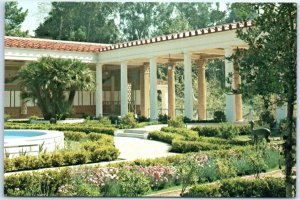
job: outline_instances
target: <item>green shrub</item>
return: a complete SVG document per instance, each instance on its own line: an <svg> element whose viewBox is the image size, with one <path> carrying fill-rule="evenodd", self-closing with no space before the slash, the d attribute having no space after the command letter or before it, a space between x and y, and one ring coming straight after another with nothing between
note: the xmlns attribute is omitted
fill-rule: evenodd
<svg viewBox="0 0 300 200"><path fill-rule="evenodd" d="M216 111L215 110L214 115L213 117L215 122L226 122L226 116L224 112L222 111Z"/></svg>
<svg viewBox="0 0 300 200"><path fill-rule="evenodd" d="M7 122L10 118L11 120L11 116L8 114L4 114L4 122Z"/></svg>
<svg viewBox="0 0 300 200"><path fill-rule="evenodd" d="M153 131L148 134L148 139L164 142L170 144L172 144L172 141L176 138L178 139L183 138L183 137L175 133L168 133L160 131Z"/></svg>
<svg viewBox="0 0 300 200"><path fill-rule="evenodd" d="M13 160L8 158L4 158L4 172L13 171L14 169L14 164Z"/></svg>
<svg viewBox="0 0 300 200"><path fill-rule="evenodd" d="M64 163L67 165L74 165L83 164L87 163L89 157L89 153L86 151L84 151L80 150L82 151L69 152L65 152L63 155Z"/></svg>
<svg viewBox="0 0 300 200"><path fill-rule="evenodd" d="M109 161L117 159L120 153L119 150L113 147L107 146L103 146L105 147L99 147L95 149L91 152L90 159L92 162Z"/></svg>
<svg viewBox="0 0 300 200"><path fill-rule="evenodd" d="M219 185L217 184L212 184L208 185L196 185L189 189L188 193L187 193L182 196L187 197L221 197L221 195L219 193Z"/></svg>
<svg viewBox="0 0 300 200"><path fill-rule="evenodd" d="M227 159L217 159L215 163L218 174L219 179L223 179L235 177L237 174L237 172L235 168L231 162Z"/></svg>
<svg viewBox="0 0 300 200"><path fill-rule="evenodd" d="M176 133L177 134L183 136L188 140L196 140L198 139L198 135L197 132L194 131L189 129L183 128L166 127L162 127L161 130L161 131L166 132Z"/></svg>
<svg viewBox="0 0 300 200"><path fill-rule="evenodd" d="M85 139L87 136L87 134L83 132L78 132L68 131L64 131L65 140L66 139L67 139L75 141L79 141Z"/></svg>
<svg viewBox="0 0 300 200"><path fill-rule="evenodd" d="M189 192L184 195L186 197L242 197L246 198L255 197L286 197L285 190L285 183L284 179L280 178L275 178L253 179L249 179L235 178L233 179L223 180L219 183L200 185L196 185L190 188Z"/></svg>
<svg viewBox="0 0 300 200"><path fill-rule="evenodd" d="M174 152L182 153L191 152L206 151L211 150L215 150L227 148L226 146L217 144L208 143L197 141L191 141L177 140L173 140L172 144L172 148L171 151Z"/></svg>
<svg viewBox="0 0 300 200"><path fill-rule="evenodd" d="M100 117L99 120L100 124L107 126L110 126L111 124L111 120L107 117Z"/></svg>
<svg viewBox="0 0 300 200"><path fill-rule="evenodd" d="M50 130L67 131L82 132L89 133L93 132L105 134L110 135L114 135L115 128L110 126L105 126L99 123L100 124L93 124L93 126L84 123L76 124L28 124L22 123L15 124L17 123L10 123L8 122L4 124L5 129L33 129Z"/></svg>
<svg viewBox="0 0 300 200"><path fill-rule="evenodd" d="M33 115L29 117L29 122L31 122L35 120L38 120L40 118L38 116L34 115Z"/></svg>
<svg viewBox="0 0 300 200"><path fill-rule="evenodd" d="M64 164L64 158L62 154L60 153L53 153L52 156L52 166L55 167L63 166Z"/></svg>
<svg viewBox="0 0 300 200"><path fill-rule="evenodd" d="M118 173L119 179L118 183L119 187L119 191L121 196L124 197L137 197L141 196L147 192L150 191L150 180L141 172L134 170L129 170L123 169L125 170L122 170Z"/></svg>
<svg viewBox="0 0 300 200"><path fill-rule="evenodd" d="M122 117L121 122L121 128L135 128L137 126L137 122L135 118L133 113L129 112L129 113Z"/></svg>
<svg viewBox="0 0 300 200"><path fill-rule="evenodd" d="M165 115L160 114L158 117L158 122L162 123L163 124L167 124L169 119L171 119L167 116L169 115L163 114Z"/></svg>
<svg viewBox="0 0 300 200"><path fill-rule="evenodd" d="M180 115L176 116L172 118L168 121L168 125L169 127L180 128L184 128L185 126L183 119L183 116L178 116Z"/></svg>
<svg viewBox="0 0 300 200"><path fill-rule="evenodd" d="M191 128L191 130L197 131L199 136L214 137L221 137L225 139L230 139L238 135L244 135L250 133L250 127L248 132L247 130L248 126L249 125L235 125L224 123L220 124L222 125L216 126L196 126Z"/></svg>
<svg viewBox="0 0 300 200"><path fill-rule="evenodd" d="M51 167L52 165L52 154L48 153L44 153L42 154L41 154L38 156L42 164L42 166L46 168L47 167Z"/></svg>
<svg viewBox="0 0 300 200"><path fill-rule="evenodd" d="M64 184L67 184L70 180L70 169L66 168L65 169L53 170L47 170L39 172L28 173L28 172L13 174L4 177L4 196L18 196L22 197L27 196L53 196L57 194L58 188Z"/></svg>

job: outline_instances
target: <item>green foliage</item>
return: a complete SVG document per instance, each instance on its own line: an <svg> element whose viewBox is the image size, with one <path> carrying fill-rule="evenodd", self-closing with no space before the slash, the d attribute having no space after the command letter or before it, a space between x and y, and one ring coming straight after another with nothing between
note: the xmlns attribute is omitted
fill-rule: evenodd
<svg viewBox="0 0 300 200"><path fill-rule="evenodd" d="M287 197L292 197L292 168L295 164L295 155L293 154L296 143L293 134L293 117L295 109L297 82L297 8L297 4L293 3L272 3L268 4L254 4L253 7L260 13L255 20L255 26L249 29L237 31L237 37L241 39L247 43L249 47L247 50L237 50L235 55L230 60L235 62L240 75L243 77L243 82L237 90L237 92L249 97L256 95L265 96L265 100L271 102L270 96L275 94L277 97L276 102L279 104L287 103L287 115L288 129L285 138L284 150L286 170L287 193ZM286 28L282 29L283 23ZM261 34L263 32L266 34Z"/></svg>
<svg viewBox="0 0 300 200"><path fill-rule="evenodd" d="M172 118L168 121L168 125L169 127L180 128L184 128L185 126L183 119L183 116L177 115L179 116L176 116Z"/></svg>
<svg viewBox="0 0 300 200"><path fill-rule="evenodd" d="M148 134L148 139L156 140L159 141L164 142L170 144L172 144L172 142L175 138L179 138L183 137L178 134L174 133L170 133L158 131L153 131Z"/></svg>
<svg viewBox="0 0 300 200"><path fill-rule="evenodd" d="M4 129L32 129L51 130L68 131L81 132L90 133L92 132L105 134L110 135L114 135L115 128L114 127L110 127L104 126L100 124L91 126L87 124L81 123L83 124L25 124L5 123L4 127L6 128Z"/></svg>
<svg viewBox="0 0 300 200"><path fill-rule="evenodd" d="M4 172L32 169L36 169L50 167L58 167L66 165L74 165L83 164L91 162L109 161L117 159L120 153L118 149L114 147L114 142L112 136L96 133L92 133L88 134L80 132L73 132L69 131L65 133L65 137L71 140L78 141L80 142L79 149L71 149L71 151L67 149L62 150L51 153L44 153L40 152L39 156L34 156L24 155L9 159L7 157L4 161Z"/></svg>
<svg viewBox="0 0 300 200"><path fill-rule="evenodd" d="M66 152L63 154L64 163L67 165L74 165L83 164L87 163L89 156L89 152L87 151L83 151L82 150L78 151Z"/></svg>
<svg viewBox="0 0 300 200"><path fill-rule="evenodd" d="M46 170L41 172L25 173L21 173L9 175L4 177L4 192L6 196L53 196L57 194L58 188L62 185L67 183L70 179L70 169L64 168L66 169L54 170Z"/></svg>
<svg viewBox="0 0 300 200"><path fill-rule="evenodd" d="M263 112L262 112L259 117L261 124L261 125L265 123L269 125L270 129L273 128L274 128L275 124L276 126L276 121L273 114L268 110L267 110Z"/></svg>
<svg viewBox="0 0 300 200"><path fill-rule="evenodd" d="M119 187L119 191L121 196L124 197L137 197L141 196L150 190L150 182L142 172L140 172L133 170L128 170L124 169L126 170L122 170L118 173L119 177L119 182L118 180Z"/></svg>
<svg viewBox="0 0 300 200"><path fill-rule="evenodd" d="M4 122L7 122L10 118L11 120L11 116L8 114L4 114Z"/></svg>
<svg viewBox="0 0 300 200"><path fill-rule="evenodd" d="M48 16L44 22L39 25L35 32L37 37L42 38L44 37L54 39L61 40L80 41L100 43L115 43L118 41L119 33L118 28L114 22L114 18L118 7L117 3L97 2L51 2L51 10Z"/></svg>
<svg viewBox="0 0 300 200"><path fill-rule="evenodd" d="M182 153L191 152L205 151L214 150L224 149L229 148L227 146L218 144L207 143L199 141L191 141L177 140L173 140L172 143L172 147L171 151L174 152Z"/></svg>
<svg viewBox="0 0 300 200"><path fill-rule="evenodd" d="M231 160L225 159L220 160L222 159L218 160L216 160L216 163L215 163L218 174L218 177L221 179L231 178L236 176L237 174L236 175L236 170L230 161Z"/></svg>
<svg viewBox="0 0 300 200"><path fill-rule="evenodd" d="M41 111L45 119L55 118L63 119L70 115L73 101L75 96L75 92L79 90L89 90L94 88L94 77L91 71L86 64L81 62L80 60L45 57L41 57L36 61L25 64L19 71L19 75L22 83L27 87L27 90L21 94L23 99L31 99L36 100L37 104ZM66 98L66 93L68 93L68 98Z"/></svg>
<svg viewBox="0 0 300 200"><path fill-rule="evenodd" d="M248 125L235 125L223 123L224 124L222 124L218 126L196 126L191 128L191 130L197 131L199 135L199 136L214 137L221 137L226 139L230 139L238 135L243 135L251 133L250 126Z"/></svg>
<svg viewBox="0 0 300 200"><path fill-rule="evenodd" d="M122 117L121 122L121 128L135 128L137 126L137 122L135 118L133 113L129 112L129 113Z"/></svg>
<svg viewBox="0 0 300 200"><path fill-rule="evenodd" d="M18 6L18 2L14 1L7 1L9 2L5 2L5 35L10 36L24 37L28 36L28 31L21 31L21 25L24 21L28 13L28 10L23 11L23 8L19 8Z"/></svg>
<svg viewBox="0 0 300 200"><path fill-rule="evenodd" d="M198 135L197 132L184 128L180 128L168 127L163 127L162 126L161 131L166 132L175 133L184 137L186 138L184 139L191 140L196 140L198 139Z"/></svg>
<svg viewBox="0 0 300 200"><path fill-rule="evenodd" d="M33 115L29 117L29 122L31 122L39 119L39 117L35 115Z"/></svg>
<svg viewBox="0 0 300 200"><path fill-rule="evenodd" d="M111 120L107 117L101 117L100 116L99 121L102 125L111 125Z"/></svg>
<svg viewBox="0 0 300 200"><path fill-rule="evenodd" d="M215 110L214 115L213 117L216 122L226 122L226 117L224 112L222 111L216 111Z"/></svg>
<svg viewBox="0 0 300 200"><path fill-rule="evenodd" d="M167 116L169 115L163 114L165 115L160 114L158 117L158 122L165 124L167 124L169 119L171 119Z"/></svg>
<svg viewBox="0 0 300 200"><path fill-rule="evenodd" d="M92 162L109 161L117 159L117 158L120 153L118 149L114 147L110 146L101 146L103 147L99 147L92 151L91 154L90 158Z"/></svg>
<svg viewBox="0 0 300 200"><path fill-rule="evenodd" d="M219 183L207 185L196 185L190 188L189 192L184 195L186 197L242 197L246 198L255 197L281 197L281 198L285 197L285 190L284 179L278 178L251 179L246 179L237 178L233 179L224 180Z"/></svg>

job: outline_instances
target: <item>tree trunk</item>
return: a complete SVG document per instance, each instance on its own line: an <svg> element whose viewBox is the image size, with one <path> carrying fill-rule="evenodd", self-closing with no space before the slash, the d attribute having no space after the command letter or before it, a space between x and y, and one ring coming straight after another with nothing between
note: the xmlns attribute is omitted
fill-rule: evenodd
<svg viewBox="0 0 300 200"><path fill-rule="evenodd" d="M285 144L285 149L284 147L285 153L285 157L286 165L285 169L286 183L286 197L290 198L293 197L293 190L292 169L294 161L293 156L293 146L295 142L293 140L293 121L294 101L294 94L292 89L291 91L290 89L289 94L287 109L287 132Z"/></svg>

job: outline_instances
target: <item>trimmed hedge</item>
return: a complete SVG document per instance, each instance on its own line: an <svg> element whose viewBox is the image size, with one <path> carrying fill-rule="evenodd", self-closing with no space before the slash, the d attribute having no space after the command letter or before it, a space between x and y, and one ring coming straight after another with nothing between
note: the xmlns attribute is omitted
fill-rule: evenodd
<svg viewBox="0 0 300 200"><path fill-rule="evenodd" d="M220 183L214 184L198 185L194 186L190 189L188 193L184 194L185 197L286 197L285 188L285 179L281 178L275 178L253 179L248 179L237 178L233 179L229 179L220 181Z"/></svg>
<svg viewBox="0 0 300 200"><path fill-rule="evenodd" d="M197 132L199 136L214 137L219 137L227 139L233 138L234 136L241 135L249 135L251 134L251 130L249 125L238 125L226 124L224 123L218 126L196 126L191 128L191 130L193 130Z"/></svg>
<svg viewBox="0 0 300 200"><path fill-rule="evenodd" d="M93 132L105 134L110 135L114 135L114 131L116 130L114 127L104 126L101 124L98 125L96 124L91 125L82 123L83 124L19 124L9 123L5 123L4 126L5 129L34 129L49 130L68 131L80 132L89 133Z"/></svg>
<svg viewBox="0 0 300 200"><path fill-rule="evenodd" d="M183 128L166 127L162 127L161 130L161 131L166 132L176 133L177 134L183 136L188 140L196 140L198 139L198 135L197 132L194 131L189 129Z"/></svg>
<svg viewBox="0 0 300 200"><path fill-rule="evenodd" d="M205 142L197 141L191 141L177 140L173 140L172 144L172 148L171 151L174 152L182 153L191 152L206 151L213 150L217 150L229 148L229 146L222 145L218 144L214 144Z"/></svg>
<svg viewBox="0 0 300 200"><path fill-rule="evenodd" d="M4 172L23 170L35 169L51 167L55 167L73 165L83 164L91 162L109 161L117 159L120 153L118 149L114 147L114 142L112 136L96 133L92 133L88 134L80 132L75 132L67 131L65 134L66 138L71 140L78 141L85 141L80 144L80 150L74 151L59 151L51 153L44 153L37 156L28 155L15 157L10 159L6 158L4 160Z"/></svg>
<svg viewBox="0 0 300 200"><path fill-rule="evenodd" d="M170 144L172 144L172 141L175 139L183 139L183 136L180 135L175 133L171 133L159 131L153 131L148 134L148 139L153 140L164 142Z"/></svg>
<svg viewBox="0 0 300 200"><path fill-rule="evenodd" d="M28 173L26 172L4 176L4 195L7 196L23 196L21 197L28 196L53 196L57 195L59 187L70 182L71 178L71 168L63 168L65 169L49 170L44 170L46 171Z"/></svg>

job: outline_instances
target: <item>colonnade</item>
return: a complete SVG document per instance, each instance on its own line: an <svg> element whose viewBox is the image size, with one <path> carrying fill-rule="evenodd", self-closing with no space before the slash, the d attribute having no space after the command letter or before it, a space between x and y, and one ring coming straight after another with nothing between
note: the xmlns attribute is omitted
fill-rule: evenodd
<svg viewBox="0 0 300 200"><path fill-rule="evenodd" d="M151 120L158 120L157 97L157 57L150 57L147 62L145 62L141 68L140 78L141 82L141 115L145 116L149 116ZM193 103L192 67L192 52L183 52L184 74L184 116L194 120ZM198 66L198 120L206 120L206 91L205 68L208 59L199 59L195 61ZM243 120L242 105L242 99L241 95L227 94L226 97L226 105L225 112L227 121L231 122ZM122 61L120 64L121 81L120 79L121 97L121 115L123 116L128 113L128 76L127 72L128 65L128 61ZM175 79L174 75L175 67L175 63L169 63L168 70L168 117L175 117ZM101 117L103 113L102 108L102 70L103 64L99 63L96 66L96 115ZM234 80L232 87L237 87L242 82L237 70L235 72L233 63L225 59L225 76L227 77L231 74L233 74ZM230 56L233 52L233 48L224 48L226 57ZM228 82L224 84L228 87Z"/></svg>

